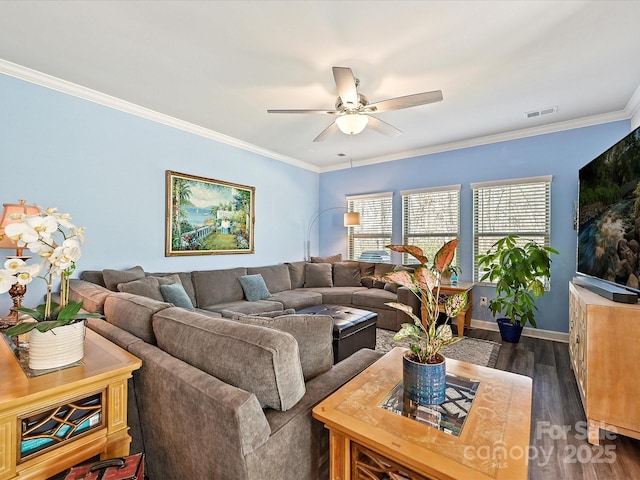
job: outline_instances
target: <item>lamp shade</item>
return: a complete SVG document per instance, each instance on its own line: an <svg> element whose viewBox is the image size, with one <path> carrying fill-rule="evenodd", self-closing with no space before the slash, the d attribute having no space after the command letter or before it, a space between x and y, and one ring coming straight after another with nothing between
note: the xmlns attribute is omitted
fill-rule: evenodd
<svg viewBox="0 0 640 480"><path fill-rule="evenodd" d="M5 236L4 228L9 224L14 223L15 220L13 216L16 215L20 216L25 215L36 215L40 212L37 207L33 205L26 205L24 200L19 200L19 204L3 204L4 209L2 213L2 217L0 219L0 248L5 249L16 249L16 256L22 256L22 249L17 247L14 241Z"/></svg>
<svg viewBox="0 0 640 480"><path fill-rule="evenodd" d="M347 114L337 117L335 121L339 129L344 133L349 135L353 135L361 133L369 122L369 116L355 113L347 113Z"/></svg>
<svg viewBox="0 0 640 480"><path fill-rule="evenodd" d="M352 226L359 226L360 224L360 216L359 212L349 212L344 214L344 225L345 227Z"/></svg>

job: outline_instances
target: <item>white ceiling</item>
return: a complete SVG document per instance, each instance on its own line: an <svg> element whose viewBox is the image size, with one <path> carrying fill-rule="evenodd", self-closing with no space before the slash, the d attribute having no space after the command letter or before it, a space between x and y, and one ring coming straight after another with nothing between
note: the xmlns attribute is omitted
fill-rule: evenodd
<svg viewBox="0 0 640 480"><path fill-rule="evenodd" d="M272 157L318 171L401 158L429 152L631 117L638 108L640 93L640 1L628 1L154 1L0 1L0 66L0 72L11 73L13 63L160 113L216 133L209 134ZM267 114L267 108L332 109L337 95L331 66L351 66L370 102L414 93L442 89L444 100L438 103L377 115L404 132L399 138L389 138L369 129L353 138L339 133L319 144L311 141L334 120L332 116ZM558 106L557 113L527 120L525 112Z"/></svg>

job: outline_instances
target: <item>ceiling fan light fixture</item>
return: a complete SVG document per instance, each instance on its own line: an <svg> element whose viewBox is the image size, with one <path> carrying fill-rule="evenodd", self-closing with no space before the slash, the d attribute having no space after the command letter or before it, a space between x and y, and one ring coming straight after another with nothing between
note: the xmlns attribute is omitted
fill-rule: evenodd
<svg viewBox="0 0 640 480"><path fill-rule="evenodd" d="M337 117L335 121L340 131L348 135L355 135L361 133L367 125L369 121L369 116L355 113L349 113Z"/></svg>

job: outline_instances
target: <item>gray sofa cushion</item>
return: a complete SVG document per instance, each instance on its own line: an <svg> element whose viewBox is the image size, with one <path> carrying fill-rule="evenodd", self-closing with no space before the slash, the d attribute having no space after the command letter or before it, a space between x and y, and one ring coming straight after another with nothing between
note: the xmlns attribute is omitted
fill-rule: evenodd
<svg viewBox="0 0 640 480"><path fill-rule="evenodd" d="M70 288L69 292L70 296L70 300L80 302L83 304L83 308L89 312L104 314L104 303L107 297L113 293L113 292L105 287L87 281L76 279L70 279Z"/></svg>
<svg viewBox="0 0 640 480"><path fill-rule="evenodd" d="M279 292L271 296L269 300L280 302L285 309L290 308L298 310L323 303L323 299L322 294L316 292L308 289L301 288L301 289Z"/></svg>
<svg viewBox="0 0 640 480"><path fill-rule="evenodd" d="M153 318L153 328L159 347L171 355L188 363L230 384L256 395L262 407L268 407L284 411L292 407L305 395L305 385L300 360L298 345L294 337L284 332L254 325L246 325L235 321L223 319L215 319L174 307L158 312Z"/></svg>
<svg viewBox="0 0 640 480"><path fill-rule="evenodd" d="M128 293L144 296L159 301L165 301L165 300L160 290L160 285L166 285L176 283L180 283L180 277L176 274L159 277L148 275L140 279L129 282L121 283L117 285L118 291Z"/></svg>
<svg viewBox="0 0 640 480"><path fill-rule="evenodd" d="M283 291L291 290L291 282L288 265L281 264L262 267L250 267L246 270L249 275L254 274L260 274L263 278L269 292L272 294Z"/></svg>
<svg viewBox="0 0 640 480"><path fill-rule="evenodd" d="M319 288L317 287L303 290L309 290L321 294L322 298L322 303L326 304L343 305L351 305L353 302L352 297L355 292L364 291L368 290L364 287L360 286L361 287L341 287Z"/></svg>
<svg viewBox="0 0 640 480"><path fill-rule="evenodd" d="M316 287L333 287L332 272L332 265L329 263L307 263L305 266L305 281L304 286L305 288Z"/></svg>
<svg viewBox="0 0 640 480"><path fill-rule="evenodd" d="M240 283L247 301L253 302L254 301L267 299L271 295L261 274L254 274L250 275L246 275L238 277Z"/></svg>
<svg viewBox="0 0 640 480"><path fill-rule="evenodd" d="M358 287L362 286L361 281L361 276L360 265L356 262L338 262L333 264L333 285L336 287Z"/></svg>
<svg viewBox="0 0 640 480"><path fill-rule="evenodd" d="M194 285L196 300L196 306L200 308L205 308L209 306L221 304L226 302L239 301L244 299L244 293L237 278L247 274L247 269L242 267L237 268L216 270L196 271L192 272L192 277Z"/></svg>
<svg viewBox="0 0 640 480"><path fill-rule="evenodd" d="M104 278L102 270L99 271L95 270L84 270L79 275L79 279L99 285L106 288L106 286L104 282Z"/></svg>
<svg viewBox="0 0 640 480"><path fill-rule="evenodd" d="M117 284L124 283L144 278L145 274L143 268L138 265L127 270L117 270L107 269L103 270L103 277L106 288L112 291L117 291Z"/></svg>
<svg viewBox="0 0 640 480"><path fill-rule="evenodd" d="M164 301L159 288L159 283L156 277L149 276L133 281L118 284L117 287L118 291L138 295L160 301Z"/></svg>
<svg viewBox="0 0 640 480"><path fill-rule="evenodd" d="M160 293L162 294L163 300L176 306L190 310L194 310L194 307L190 298L181 283L173 283L169 284L159 284Z"/></svg>
<svg viewBox="0 0 640 480"><path fill-rule="evenodd" d="M168 277L172 278L177 275L184 288L190 299L193 306L196 306L197 304L192 278L192 272L172 272L170 273L164 272L160 273L146 273L147 276L154 276L159 278L164 277Z"/></svg>
<svg viewBox="0 0 640 480"><path fill-rule="evenodd" d="M291 285L291 289L301 288L304 286L305 276L305 266L307 262L302 261L298 262L292 262L286 264L288 268L290 277Z"/></svg>
<svg viewBox="0 0 640 480"><path fill-rule="evenodd" d="M383 309L392 310L390 306L384 305L388 302L396 302L398 298L396 294L383 289L372 288L374 289L361 290L353 293L352 298L352 304L355 306L364 308L371 307L379 309Z"/></svg>
<svg viewBox="0 0 640 480"><path fill-rule="evenodd" d="M128 293L118 292L108 296L105 302L104 311L107 321L112 324L127 331L148 343L155 345L156 341L151 322L151 317L157 312L173 306L171 304Z"/></svg>
<svg viewBox="0 0 640 480"><path fill-rule="evenodd" d="M245 300L240 300L238 301L226 302L215 305L205 307L202 309L214 312L221 312L226 310L238 312L245 314L254 314L279 310L283 310L283 306L280 302L268 300L260 300L252 302Z"/></svg>
<svg viewBox="0 0 640 480"><path fill-rule="evenodd" d="M233 319L239 322L273 328L289 333L296 339L299 348L300 360L305 381L309 380L320 374L330 370L333 364L333 321L331 317L326 315L309 315L290 314L272 317L235 315Z"/></svg>
<svg viewBox="0 0 640 480"><path fill-rule="evenodd" d="M332 264L338 262L342 262L342 254L336 254L330 256L322 257L314 256L310 257L311 262L314 263L328 263Z"/></svg>

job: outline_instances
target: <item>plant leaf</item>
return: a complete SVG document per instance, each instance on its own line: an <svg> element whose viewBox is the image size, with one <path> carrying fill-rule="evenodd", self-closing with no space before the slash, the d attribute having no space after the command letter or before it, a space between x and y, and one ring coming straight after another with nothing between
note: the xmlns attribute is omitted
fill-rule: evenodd
<svg viewBox="0 0 640 480"><path fill-rule="evenodd" d="M407 253L415 258L423 265L428 264L428 258L424 254L423 250L419 247L412 245L387 245L385 248L401 253Z"/></svg>
<svg viewBox="0 0 640 480"><path fill-rule="evenodd" d="M412 276L409 272L400 270L401 271L394 271L387 274L380 279L384 282L391 282L408 288L412 290L416 289Z"/></svg>
<svg viewBox="0 0 640 480"><path fill-rule="evenodd" d="M448 242L443 245L436 254L434 260L434 267L438 272L442 273L451 263L455 255L455 251L459 240L456 238Z"/></svg>

